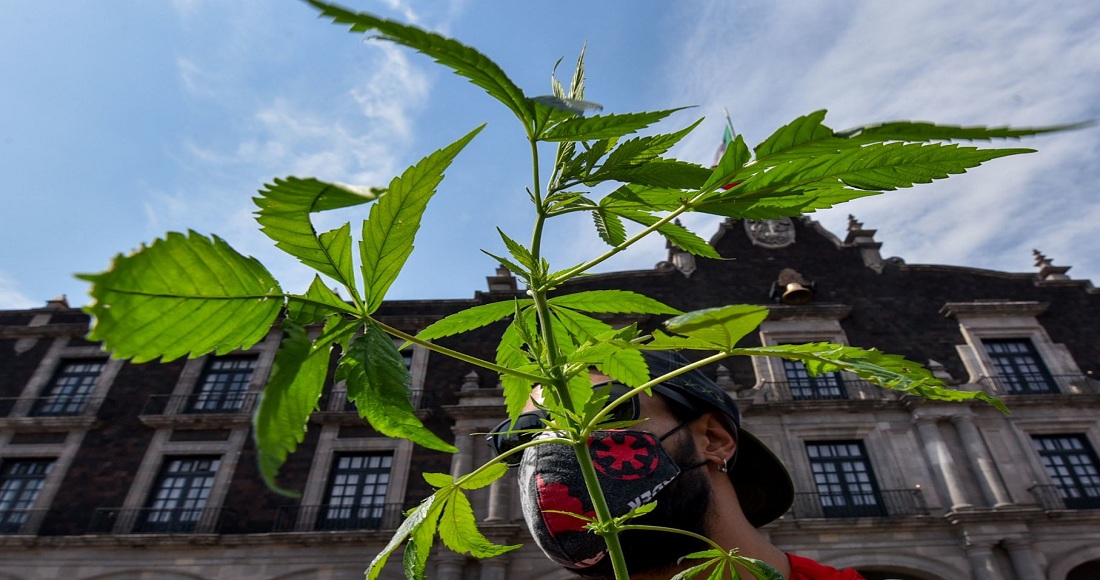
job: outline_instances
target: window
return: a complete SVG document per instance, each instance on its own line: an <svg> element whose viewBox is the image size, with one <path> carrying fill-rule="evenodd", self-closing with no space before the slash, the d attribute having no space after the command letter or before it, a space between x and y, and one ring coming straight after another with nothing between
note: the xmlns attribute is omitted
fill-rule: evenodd
<svg viewBox="0 0 1100 580"><path fill-rule="evenodd" d="M209 361L190 407L190 413L215 413L236 412L241 410L245 402L256 361L256 357L216 357Z"/></svg>
<svg viewBox="0 0 1100 580"><path fill-rule="evenodd" d="M212 514L204 518L205 507L220 461L219 457L170 457L166 459L154 490L149 499L148 506L135 531L142 532L192 532L201 523L207 523Z"/></svg>
<svg viewBox="0 0 1100 580"><path fill-rule="evenodd" d="M828 373L811 376L802 362L783 359L783 365L792 398L796 400L813 400L846 399L847 395L844 389L842 379L838 373Z"/></svg>
<svg viewBox="0 0 1100 580"><path fill-rule="evenodd" d="M1031 341L1026 339L987 339L982 341L993 365L997 378L1008 393L1015 394L1056 393L1053 381L1048 371L1042 362Z"/></svg>
<svg viewBox="0 0 1100 580"><path fill-rule="evenodd" d="M47 459L32 459L28 460L5 461L0 472L0 533L9 534L18 533L30 514L31 509L54 461Z"/></svg>
<svg viewBox="0 0 1100 580"><path fill-rule="evenodd" d="M1095 453L1085 438L1080 435L1033 436L1033 442L1047 472L1067 507L1071 509L1100 508L1100 464Z"/></svg>
<svg viewBox="0 0 1100 580"><path fill-rule="evenodd" d="M87 399L104 365L103 360L84 360L82 361L63 361L42 397L38 401L31 414L35 416L69 416L82 414Z"/></svg>
<svg viewBox="0 0 1100 580"><path fill-rule="evenodd" d="M825 442L807 443L807 450L817 491L825 517L884 516L883 506L867 456L862 442L840 442Z"/></svg>
<svg viewBox="0 0 1100 580"><path fill-rule="evenodd" d="M370 453L338 455L333 468L326 502L321 511L321 520L318 524L318 529L381 529L386 509L385 502L393 460L392 453Z"/></svg>

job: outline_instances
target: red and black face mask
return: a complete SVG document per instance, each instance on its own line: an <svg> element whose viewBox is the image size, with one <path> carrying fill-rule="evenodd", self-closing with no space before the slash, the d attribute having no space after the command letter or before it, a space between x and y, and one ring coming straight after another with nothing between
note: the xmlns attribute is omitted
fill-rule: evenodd
<svg viewBox="0 0 1100 580"><path fill-rule="evenodd" d="M537 544L550 558L566 567L577 569L594 565L604 558L607 550L603 539L585 528L587 522L596 519L574 450L564 444L543 444L527 449L523 455L519 474L521 503L525 519ZM684 470L702 466L705 461L681 469L660 442L689 423L684 423L660 437L648 432L629 430L613 430L595 431L589 437L588 445L601 487L613 517L621 516L642 505L650 502Z"/></svg>

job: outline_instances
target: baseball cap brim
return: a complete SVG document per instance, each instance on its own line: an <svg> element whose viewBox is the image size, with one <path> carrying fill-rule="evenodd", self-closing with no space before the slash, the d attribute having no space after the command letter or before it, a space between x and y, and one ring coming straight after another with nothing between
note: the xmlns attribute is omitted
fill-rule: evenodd
<svg viewBox="0 0 1100 580"><path fill-rule="evenodd" d="M755 527L759 528L779 518L792 507L794 499L794 488L792 480L787 470L778 457L752 434L741 427L738 437L738 448L735 465L729 469L730 478L734 486L743 512L750 523Z"/></svg>

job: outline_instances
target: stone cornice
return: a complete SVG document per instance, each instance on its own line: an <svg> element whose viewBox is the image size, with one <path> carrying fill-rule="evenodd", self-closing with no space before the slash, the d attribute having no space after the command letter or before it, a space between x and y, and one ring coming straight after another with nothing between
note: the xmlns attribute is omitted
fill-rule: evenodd
<svg viewBox="0 0 1100 580"><path fill-rule="evenodd" d="M970 317L1003 317L1007 316L1036 317L1044 313L1048 307L1050 303L1031 301L1009 301L949 302L940 309L940 313L949 318Z"/></svg>

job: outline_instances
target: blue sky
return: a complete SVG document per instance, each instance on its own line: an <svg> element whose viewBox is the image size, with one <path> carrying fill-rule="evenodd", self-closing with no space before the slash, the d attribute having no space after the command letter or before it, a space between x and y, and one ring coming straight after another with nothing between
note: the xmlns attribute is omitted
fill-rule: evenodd
<svg viewBox="0 0 1100 580"><path fill-rule="evenodd" d="M310 7L297 1L13 1L0 8L0 309L35 307L63 293L74 306L87 303L87 287L72 274L105 270L112 258L174 230L213 233L266 263L288 291L303 291L312 275L256 231L251 195L274 176L294 175L381 186L409 165L485 121L490 125L456 161L424 218L417 247L390 298L472 297L496 265L478 249L501 251L494 225L520 240L530 237L529 164L516 120L480 90L412 51L363 39L318 18ZM553 62L564 57L559 76L568 78L579 49L587 40L588 98L604 105L606 112L629 112L695 105L656 129L671 130L706 116L702 126L671 153L678 158L709 164L722 133L723 107L751 145L797 116L826 107L833 128L897 119L930 120L947 124L1042 125L1100 118L1100 3L1072 1L875 2L871 1L729 2L617 0L545 2L405 0L346 0L346 6L404 20L457 38L494 58L529 95L547 94ZM1020 272L1033 272L1031 249L1039 248L1075 277L1100 281L1100 127L1028 140L1040 153L997 161L950 180L846 204L814 216L841 237L850 212L877 232L884 256L900 256L910 263L942 263ZM549 258L561 266L601 249L587 220L555 226ZM666 256L662 241L654 240L607 264L605 269L649 268ZM706 239L716 231L717 219L699 216L684 223ZM365 211L321 217L319 227L365 218Z"/></svg>

